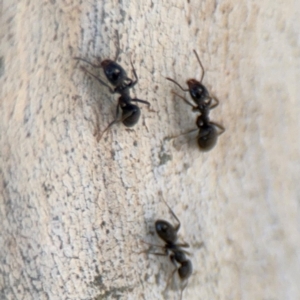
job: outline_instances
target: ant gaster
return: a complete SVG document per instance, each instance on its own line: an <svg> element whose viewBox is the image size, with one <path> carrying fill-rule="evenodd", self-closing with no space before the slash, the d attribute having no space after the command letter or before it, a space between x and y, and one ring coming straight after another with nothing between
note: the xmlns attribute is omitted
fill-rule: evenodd
<svg viewBox="0 0 300 300"><path fill-rule="evenodd" d="M169 256L171 261L174 265L176 267L170 276L168 280L166 288L168 287L171 276L172 278L177 270L179 277L182 284L181 290L181 294L180 299L182 299L183 290L186 288L188 279L192 273L192 265L191 260L187 259L186 254L190 254L181 248L189 248L189 244L185 243L181 244L177 243L178 236L177 234L180 228L181 224L178 218L168 204L164 201L173 217L175 218L178 223L175 227L167 221L159 219L155 223L155 228L156 232L161 239L165 242L165 246L157 246L163 248L164 252L162 253L148 252L151 254L162 256Z"/></svg>
<svg viewBox="0 0 300 300"><path fill-rule="evenodd" d="M219 104L219 100L215 97L211 97L207 89L202 83L205 73L204 68L196 51L193 50L199 63L202 70L202 75L200 81L193 79L187 80L188 89L184 89L179 83L172 79L167 77L166 79L176 84L182 91L189 92L196 106L195 106L185 98L181 96L174 92L173 93L178 96L194 109L192 111L199 111L200 115L197 119L196 124L199 129L199 133L197 139L198 145L201 151L208 151L212 149L215 145L219 136L225 131L224 127L216 123L210 121L209 116L209 112Z"/></svg>
<svg viewBox="0 0 300 300"><path fill-rule="evenodd" d="M198 117L196 121L196 124L199 129L199 134L198 132L197 140L199 148L203 151L208 151L210 150L216 145L218 137L221 134L225 131L224 127L216 123L210 121L209 117L209 113L208 109L205 109ZM218 128L220 129L219 133L217 129Z"/></svg>
<svg viewBox="0 0 300 300"><path fill-rule="evenodd" d="M96 65L84 59L77 57L74 59L83 61L95 68L103 68L106 77L110 83L115 88L112 88L100 78L96 76L83 67L80 68L91 76L95 78L98 82L107 87L112 94L117 93L121 95L118 100L118 103L116 111L116 116L115 118L98 137L97 140L99 141L104 133L115 123L121 122L127 127L131 127L135 125L138 121L140 116L140 110L138 106L131 103L132 102L138 102L150 105L148 101L137 99L132 99L129 92L129 89L135 86L138 81L138 77L134 67L132 61L131 61L132 70L135 77L134 81L128 77L126 72L117 62L120 52L119 36L117 32L117 51L114 60L108 59L102 61L100 65ZM119 116L119 107L122 111L122 117Z"/></svg>

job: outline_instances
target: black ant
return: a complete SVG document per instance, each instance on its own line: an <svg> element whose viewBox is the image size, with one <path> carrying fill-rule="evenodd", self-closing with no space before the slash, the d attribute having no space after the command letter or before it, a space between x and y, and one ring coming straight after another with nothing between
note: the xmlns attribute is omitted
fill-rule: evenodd
<svg viewBox="0 0 300 300"><path fill-rule="evenodd" d="M133 102L138 102L150 105L148 101L137 99L132 99L129 92L129 89L135 86L138 81L138 77L134 67L132 61L131 62L132 70L135 77L134 81L128 77L126 72L117 62L120 53L120 49L119 36L117 32L117 51L114 60L108 59L102 61L100 65L96 65L82 58L76 57L74 59L83 61L95 68L103 68L105 74L107 79L115 87L113 89L101 79L83 67L80 68L91 76L95 78L98 82L107 87L112 94L117 93L121 95L118 100L115 119L110 123L102 133L103 134L98 135L97 141L99 141L104 133L115 123L121 122L127 127L131 127L135 125L138 121L141 113L139 107L136 105L130 103ZM122 111L121 119L119 116L119 107Z"/></svg>
<svg viewBox="0 0 300 300"><path fill-rule="evenodd" d="M167 221L163 220L156 220L155 224L155 228L156 232L161 239L165 242L165 246L151 245L163 248L165 252L161 253L151 252L147 251L148 253L161 256L169 256L171 261L176 267L170 276L167 283L166 288L167 289L170 280L174 275L177 270L180 279L182 283L181 294L180 299L182 299L183 292L187 285L188 278L192 275L192 265L191 260L187 259L186 254L190 254L181 248L188 248L189 244L185 243L181 244L177 243L178 238L177 234L180 228L181 224L178 218L168 204L164 201L173 217L175 218L178 223L175 227Z"/></svg>
<svg viewBox="0 0 300 300"><path fill-rule="evenodd" d="M212 149L215 145L219 136L225 131L225 128L222 126L209 120L209 112L219 104L219 100L215 97L211 97L207 89L202 83L205 73L204 68L196 51L193 50L199 63L202 70L202 75L200 81L193 79L187 80L188 89L184 89L179 83L172 79L167 77L166 79L174 83L178 86L184 91L189 92L192 98L196 105L195 106L185 98L181 96L174 92L172 93L178 96L194 109L192 111L199 111L200 115L197 119L196 124L199 129L199 133L197 139L199 148L203 151L208 151ZM219 127L220 131L217 130ZM215 103L212 101L215 100Z"/></svg>

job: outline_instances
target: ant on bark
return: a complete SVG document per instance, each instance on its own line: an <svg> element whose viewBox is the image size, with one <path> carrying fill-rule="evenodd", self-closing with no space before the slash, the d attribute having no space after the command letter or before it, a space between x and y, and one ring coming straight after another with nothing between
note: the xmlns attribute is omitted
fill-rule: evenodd
<svg viewBox="0 0 300 300"><path fill-rule="evenodd" d="M166 79L174 83L182 90L186 92L189 92L196 106L195 106L185 98L174 92L173 93L182 99L186 103L191 106L193 111L200 111L200 116L196 119L196 124L199 129L199 133L197 139L198 145L201 151L208 151L212 149L215 145L219 136L225 131L224 127L216 123L210 121L209 116L210 110L218 106L219 100L215 97L211 97L207 89L202 83L205 73L204 68L196 51L193 50L199 63L202 70L202 75L200 81L198 81L195 79L191 79L187 80L188 89L184 89L180 84L173 79L166 77ZM214 99L215 103L212 103ZM191 132L196 130L192 130Z"/></svg>
<svg viewBox="0 0 300 300"><path fill-rule="evenodd" d="M111 84L115 87L112 88L100 78L90 72L85 68L81 66L81 69L93 77L100 83L105 86L109 89L110 93L114 94L117 93L121 95L118 100L116 111L116 117L97 138L98 143L104 134L113 124L121 122L127 127L133 127L138 121L141 113L140 108L136 105L135 105L130 102L139 102L150 106L150 102L134 98L135 99L131 98L130 94L129 89L135 86L138 81L138 77L132 62L131 60L132 71L135 77L135 80L133 80L128 77L126 72L117 62L120 52L120 44L118 32L117 33L117 49L115 57L113 60L109 59L106 59L101 62L100 65L96 65L82 58L76 57L74 59L83 61L95 68L103 68L106 77ZM121 108L122 112L121 118L119 109Z"/></svg>
<svg viewBox="0 0 300 300"><path fill-rule="evenodd" d="M181 248L188 248L190 244L184 243L181 244L177 243L178 236L177 234L180 228L181 224L178 218L170 207L164 199L164 201L173 217L175 218L178 223L175 227L167 221L159 219L155 221L155 228L156 232L161 239L165 242L165 246L154 245L150 244L150 245L162 248L165 251L161 253L153 252L148 252L151 248L148 250L143 252L160 256L169 256L171 261L175 267L168 280L165 291L169 285L170 280L174 275L177 271L180 280L182 284L181 291L180 299L182 299L182 294L188 283L188 279L191 275L193 270L191 261L186 257L189 253Z"/></svg>

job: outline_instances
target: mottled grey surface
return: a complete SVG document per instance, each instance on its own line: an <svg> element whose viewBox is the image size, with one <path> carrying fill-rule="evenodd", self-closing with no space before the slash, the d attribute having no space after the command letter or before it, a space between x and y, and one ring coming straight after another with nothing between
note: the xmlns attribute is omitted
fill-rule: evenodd
<svg viewBox="0 0 300 300"><path fill-rule="evenodd" d="M293 1L195 1L74 1L13 0L1 2L0 97L1 200L0 205L0 299L163 299L180 299L179 290L164 289L173 267L168 258L138 253L149 247L140 241L156 244L162 244L154 233L153 223L158 217L174 222L162 200L166 199L181 221L180 237L189 244L194 271L182 299L254 299L267 300L298 299L300 295L300 237L299 233L300 169L300 103L298 86L300 81L299 20L300 4ZM121 124L115 125L98 144L93 133L98 129L102 131L114 117L117 98L82 71L73 57L80 56L96 63L97 57L106 58L115 56L115 30L119 30L121 49L120 62L130 75L130 53L139 76L139 83L132 91L133 96L151 102L151 108L141 105L142 117L133 129L127 129ZM172 77L183 85L188 78L200 78L200 69L192 49L197 50L206 69L204 83L220 100L220 104L212 113L211 119L227 127L215 148L209 153L200 153L192 136L168 139L195 127L196 114L180 99L171 95L171 89L184 96L181 90L164 77ZM102 70L92 70L97 74L103 75Z"/></svg>

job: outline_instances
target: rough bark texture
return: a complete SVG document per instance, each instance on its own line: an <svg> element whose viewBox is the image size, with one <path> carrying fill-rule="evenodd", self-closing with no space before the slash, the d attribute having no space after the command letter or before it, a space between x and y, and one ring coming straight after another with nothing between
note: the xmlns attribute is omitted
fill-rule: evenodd
<svg viewBox="0 0 300 300"><path fill-rule="evenodd" d="M181 239L189 243L194 272L182 299L258 299L265 300L300 299L300 237L299 233L300 169L300 103L298 86L300 81L299 21L300 2L287 0L213 1L142 1L8 0L1 3L0 89L1 93L0 120L1 175L0 232L0 299L163 299L179 299L181 290L174 288L163 291L173 268L169 258L137 253L149 247L140 240L155 244L161 243L154 231L154 221L159 218L175 222L162 199L166 199L181 221ZM115 30L120 33L121 63L131 76L130 57L131 53L140 81L132 92L134 96L151 102L151 110L141 104L142 116L135 128L127 129L121 124L115 125L98 144L93 133L98 127L101 132L114 117L117 97L82 71L73 57L79 56L96 63L98 58L112 58L115 54ZM206 69L204 83L220 100L220 105L212 112L212 119L227 128L212 151L203 154L197 148L193 136L183 136L176 139L167 139L195 127L196 114L180 98L170 95L172 89L183 96L190 97L164 77L172 77L183 85L188 78L200 78L200 69L192 49L197 50ZM104 78L101 70L92 70Z"/></svg>

